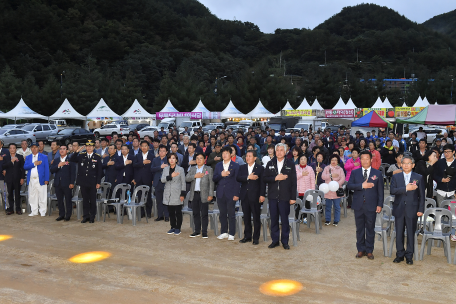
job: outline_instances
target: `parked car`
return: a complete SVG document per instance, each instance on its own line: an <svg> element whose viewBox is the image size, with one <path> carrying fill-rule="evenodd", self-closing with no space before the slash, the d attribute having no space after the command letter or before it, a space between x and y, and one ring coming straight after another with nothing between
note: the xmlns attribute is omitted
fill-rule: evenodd
<svg viewBox="0 0 456 304"><path fill-rule="evenodd" d="M432 145L435 141L436 138L442 138L445 132L446 133L447 133L446 129L439 127L424 126L422 130L426 133L427 143L428 145ZM418 132L419 128L420 127L414 127L416 128L411 128L408 134L403 134L402 138L406 140L409 138L409 134L411 134L411 133Z"/></svg>
<svg viewBox="0 0 456 304"><path fill-rule="evenodd" d="M89 140L95 141L95 135L87 130L82 128L68 128L60 130L59 130L57 134L49 136L48 141L51 142L55 140L56 141L61 145L67 145L72 142L76 141L80 143L86 143L88 139Z"/></svg>
<svg viewBox="0 0 456 304"><path fill-rule="evenodd" d="M19 129L0 129L0 140L2 140L4 145L6 146L12 143L19 145L20 145L22 140L26 140L28 145L29 146L30 146L32 142L36 141L34 135L30 132Z"/></svg>
<svg viewBox="0 0 456 304"><path fill-rule="evenodd" d="M158 129L157 127L149 126L144 128L137 132L139 133L140 138L144 138L144 136L149 135L147 136L153 137L154 135L154 131L158 131Z"/></svg>
<svg viewBox="0 0 456 304"><path fill-rule="evenodd" d="M107 124L100 128L94 130L93 133L97 139L101 136L111 136L115 134L122 135L128 135L130 130L129 126L118 124Z"/></svg>
<svg viewBox="0 0 456 304"><path fill-rule="evenodd" d="M186 126L188 129L201 127L202 125L201 121L184 121L184 123L183 121L179 127L179 132L183 132L185 129Z"/></svg>
<svg viewBox="0 0 456 304"><path fill-rule="evenodd" d="M151 125L147 124L143 123L144 124L132 124L128 126L131 132L132 131L139 131L144 128L149 126Z"/></svg>
<svg viewBox="0 0 456 304"><path fill-rule="evenodd" d="M0 128L3 129L20 129L24 126L28 124L29 123L24 123L26 124L11 124L5 125L2 127Z"/></svg>
<svg viewBox="0 0 456 304"><path fill-rule="evenodd" d="M29 124L22 127L21 129L25 131L32 132L30 133L34 135L36 141L40 140L47 141L47 139L51 134L52 136L52 131L57 129L56 125L52 124L39 124L33 123L35 124Z"/></svg>

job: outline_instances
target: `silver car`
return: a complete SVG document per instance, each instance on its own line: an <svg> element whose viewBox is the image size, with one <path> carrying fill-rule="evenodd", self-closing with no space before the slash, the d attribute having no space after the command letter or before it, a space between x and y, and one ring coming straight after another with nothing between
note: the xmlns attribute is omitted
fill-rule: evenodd
<svg viewBox="0 0 456 304"><path fill-rule="evenodd" d="M6 146L12 143L15 144L20 145L22 140L26 140L28 145L29 146L30 146L32 142L36 141L36 139L31 132L19 129L0 129L0 140L2 140L4 145Z"/></svg>
<svg viewBox="0 0 456 304"><path fill-rule="evenodd" d="M144 138L144 136L148 135L148 136L153 138L155 130L156 131L158 131L158 128L156 127L149 126L144 128L137 132L139 133L140 138Z"/></svg>
<svg viewBox="0 0 456 304"><path fill-rule="evenodd" d="M21 128L22 130L30 132L34 136L36 141L40 140L47 141L48 137L52 134L53 131L57 129L58 128L54 125L48 124L28 124Z"/></svg>

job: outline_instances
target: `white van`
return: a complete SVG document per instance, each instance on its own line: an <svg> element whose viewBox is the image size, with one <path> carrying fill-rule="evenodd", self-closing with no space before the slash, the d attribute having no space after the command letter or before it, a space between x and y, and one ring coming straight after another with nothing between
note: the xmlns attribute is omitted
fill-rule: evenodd
<svg viewBox="0 0 456 304"><path fill-rule="evenodd" d="M185 131L185 127L188 127L189 130L195 128L203 127L202 126L201 121L185 121L181 123L179 127L179 132L181 132Z"/></svg>
<svg viewBox="0 0 456 304"><path fill-rule="evenodd" d="M58 127L66 127L67 125L67 124L66 120L50 120L49 123L52 124L56 125Z"/></svg>

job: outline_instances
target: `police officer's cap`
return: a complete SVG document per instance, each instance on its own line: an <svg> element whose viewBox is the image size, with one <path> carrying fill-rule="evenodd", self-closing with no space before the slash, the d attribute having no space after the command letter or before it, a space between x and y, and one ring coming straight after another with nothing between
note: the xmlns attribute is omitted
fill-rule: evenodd
<svg viewBox="0 0 456 304"><path fill-rule="evenodd" d="M92 140L88 140L85 145L88 146L94 146L94 142Z"/></svg>

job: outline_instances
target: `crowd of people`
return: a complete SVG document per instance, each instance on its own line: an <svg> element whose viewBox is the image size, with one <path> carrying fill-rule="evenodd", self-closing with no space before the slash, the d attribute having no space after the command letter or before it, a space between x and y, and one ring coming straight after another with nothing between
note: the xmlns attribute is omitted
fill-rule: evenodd
<svg viewBox="0 0 456 304"><path fill-rule="evenodd" d="M271 221L271 248L281 245L288 250L290 204L294 204L297 198L301 199L305 208L310 208L310 203L305 196L306 191L318 189L321 184L336 181L341 188L353 178L367 178L363 176L353 177L355 171L363 167L361 155L369 155L371 169L380 170L382 164L387 164L385 174L390 177L403 172L404 158L413 159L413 171L424 177L428 197L434 197L434 180L437 202L454 197L456 181L453 177L456 164L454 160L454 138L447 133L428 150L425 132L414 132L407 141L400 134L372 131L365 134L357 131L353 137L348 129L307 131L302 129L287 135L283 129L277 135L272 128L239 130L217 128L205 133L201 128L191 135L186 128L182 133L175 127L166 131L163 129L141 139L137 133L132 132L127 136L114 135L81 145L77 141L61 146L56 142L51 142L51 152L44 151L44 142L40 141L29 146L23 141L20 148L11 143L7 149L0 142L0 187L5 195L6 215L22 214L20 190L25 182L28 186L28 199L31 209L29 216L45 215L47 211L47 186L52 179L58 201L59 216L56 220L70 221L73 208L71 199L74 186L79 184L83 199L83 223L93 223L96 215L96 197L102 178L113 186L121 183L131 185L132 190L139 185L148 186L155 198L157 209L155 221L170 222L169 235L181 234L183 202L187 196L194 216L194 230L189 236L208 238L208 204L216 200L220 213L221 232L217 239L235 240L237 204L239 200L244 214L244 236L240 243L251 242L255 245L259 244L261 204L268 198ZM334 208L332 225L337 226L340 220L341 193L330 190L325 196L325 225L330 225ZM348 196L348 209L352 205L358 189L352 186L347 188L344 196ZM142 216L152 217L152 198L149 194ZM307 222L306 216L302 215L301 221ZM283 225L280 234L279 217Z"/></svg>

